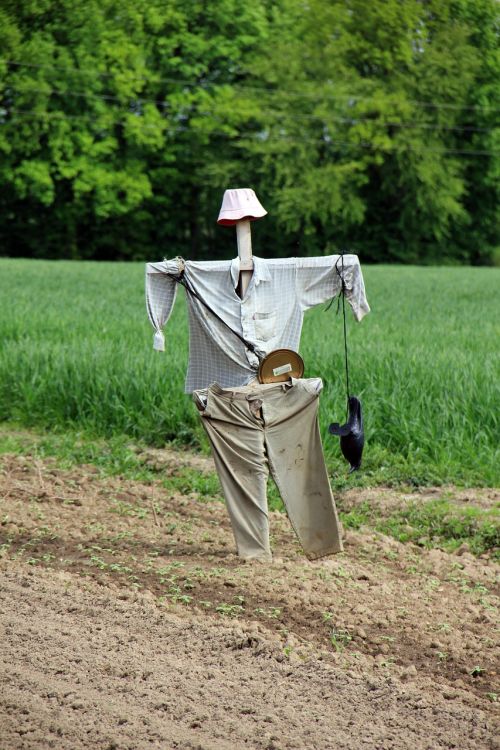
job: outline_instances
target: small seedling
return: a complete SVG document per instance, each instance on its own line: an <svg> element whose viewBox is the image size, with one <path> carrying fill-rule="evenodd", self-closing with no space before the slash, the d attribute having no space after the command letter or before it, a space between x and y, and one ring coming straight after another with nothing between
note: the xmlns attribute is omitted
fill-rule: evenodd
<svg viewBox="0 0 500 750"><path fill-rule="evenodd" d="M481 676L486 671L481 667L476 665L470 672L470 675L475 678Z"/></svg>
<svg viewBox="0 0 500 750"><path fill-rule="evenodd" d="M99 568L100 570L104 570L108 568L108 564L103 560L99 557L95 555L91 555L90 560L91 565L92 565Z"/></svg>
<svg viewBox="0 0 500 750"><path fill-rule="evenodd" d="M216 607L216 612L224 616L232 617L236 617L244 611L243 605L235 604L222 603Z"/></svg>
<svg viewBox="0 0 500 750"><path fill-rule="evenodd" d="M337 652L342 652L347 645L352 639L351 634L346 630L338 630L332 629L330 636L330 642Z"/></svg>
<svg viewBox="0 0 500 750"><path fill-rule="evenodd" d="M451 632L452 628L450 624L445 622L438 625L437 624L436 630L438 631L447 632Z"/></svg>
<svg viewBox="0 0 500 750"><path fill-rule="evenodd" d="M426 588L430 590L434 590L438 588L439 587L441 583L439 579L434 578L430 578L427 583Z"/></svg>
<svg viewBox="0 0 500 750"><path fill-rule="evenodd" d="M8 551L11 545L11 541L10 540L0 545L0 558L4 556Z"/></svg>
<svg viewBox="0 0 500 750"><path fill-rule="evenodd" d="M184 594L175 594L171 596L171 601L174 603L180 603L186 605L191 603L192 599L192 597L188 595Z"/></svg>
<svg viewBox="0 0 500 750"><path fill-rule="evenodd" d="M344 568L340 565L339 567L332 570L333 575L340 578L349 578L350 576L349 572Z"/></svg>
<svg viewBox="0 0 500 750"><path fill-rule="evenodd" d="M113 563L109 565L109 570L113 572L126 573L132 573L132 568L126 566L120 563Z"/></svg>
<svg viewBox="0 0 500 750"><path fill-rule="evenodd" d="M220 577L224 575L226 571L222 568L218 567L215 567L210 570L209 576L214 577Z"/></svg>
<svg viewBox="0 0 500 750"><path fill-rule="evenodd" d="M282 608L272 607L266 608L254 608L254 614L264 616L271 619L278 619L282 612Z"/></svg>

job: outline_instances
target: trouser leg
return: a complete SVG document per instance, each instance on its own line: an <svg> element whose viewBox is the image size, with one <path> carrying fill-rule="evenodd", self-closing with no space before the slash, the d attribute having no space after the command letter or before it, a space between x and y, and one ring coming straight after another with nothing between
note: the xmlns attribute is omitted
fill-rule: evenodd
<svg viewBox="0 0 500 750"><path fill-rule="evenodd" d="M233 400L226 393L208 389L208 402L205 407L195 391L194 399L202 418L202 422L212 447L215 464L226 502L239 556L246 558L272 559L269 541L269 527L267 501L267 489L268 467L265 453L263 425L251 403L245 399Z"/></svg>
<svg viewBox="0 0 500 750"><path fill-rule="evenodd" d="M312 559L343 551L340 526L325 464L318 422L319 392L322 386L320 379L293 380L293 385L280 393L269 392L263 399L264 435L270 470L280 492L290 520L307 557Z"/></svg>

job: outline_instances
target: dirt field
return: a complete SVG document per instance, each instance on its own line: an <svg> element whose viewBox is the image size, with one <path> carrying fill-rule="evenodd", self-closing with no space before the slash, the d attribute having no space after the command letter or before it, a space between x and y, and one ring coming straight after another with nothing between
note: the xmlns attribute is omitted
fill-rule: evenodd
<svg viewBox="0 0 500 750"><path fill-rule="evenodd" d="M372 750L498 749L498 626L495 590L499 570L487 554L475 559L465 548L454 554L403 544L370 530L346 533L344 554L311 563L306 560L295 542L286 517L272 513L273 545L276 557L272 565L244 564L235 555L231 530L223 503L201 503L195 495L171 495L161 486L102 476L90 465L64 471L49 461L11 455L0 457L0 749L137 750L144 748L196 750L326 750L367 748ZM405 502L405 496L390 490L349 492L344 502L354 505L368 495L383 508ZM186 462L201 472L210 469L209 462L182 454L156 453L151 460L163 460L167 472ZM455 501L487 505L499 502L498 491L455 493ZM430 491L418 495L422 503L435 495Z"/></svg>

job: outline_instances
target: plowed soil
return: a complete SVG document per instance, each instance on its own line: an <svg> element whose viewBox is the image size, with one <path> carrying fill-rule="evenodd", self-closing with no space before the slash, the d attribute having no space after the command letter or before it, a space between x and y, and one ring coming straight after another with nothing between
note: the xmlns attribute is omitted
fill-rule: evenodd
<svg viewBox="0 0 500 750"><path fill-rule="evenodd" d="M91 465L62 470L54 461L7 455L0 457L0 750L35 749L141 750L145 748L199 750L326 750L367 748L381 750L452 748L477 750L498 748L498 626L495 591L499 570L488 554L477 558L462 548L457 554L419 548L366 529L345 533L345 553L310 563L303 556L285 515L272 513L273 564L244 563L237 558L225 506L220 502L203 503L195 494L171 494L160 484L104 477ZM365 490L346 494L344 501L352 507L369 493L383 509L406 502L402 493ZM211 470L210 462L180 454L158 452L151 460L163 459L168 472L187 464L198 471ZM496 491L467 491L454 499L483 506L498 502ZM434 496L431 491L419 495L422 503Z"/></svg>

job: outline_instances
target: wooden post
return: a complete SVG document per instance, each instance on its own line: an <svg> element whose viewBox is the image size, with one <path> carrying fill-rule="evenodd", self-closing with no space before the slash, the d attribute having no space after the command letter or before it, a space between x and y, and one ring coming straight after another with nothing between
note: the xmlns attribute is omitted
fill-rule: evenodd
<svg viewBox="0 0 500 750"><path fill-rule="evenodd" d="M240 259L240 271L238 287L238 293L241 298L245 295L251 279L253 271L253 266L250 220L241 220L236 223L236 227L238 254Z"/></svg>

